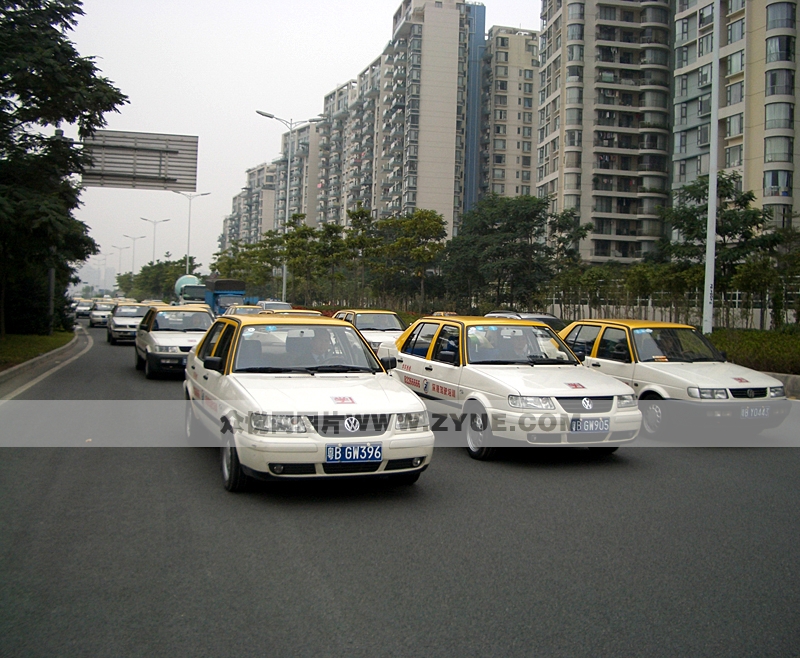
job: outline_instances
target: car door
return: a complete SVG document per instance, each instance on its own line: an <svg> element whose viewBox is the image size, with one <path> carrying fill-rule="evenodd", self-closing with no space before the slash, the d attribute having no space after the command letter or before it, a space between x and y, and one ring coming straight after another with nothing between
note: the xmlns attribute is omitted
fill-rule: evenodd
<svg viewBox="0 0 800 658"><path fill-rule="evenodd" d="M632 387L634 368L630 343L626 329L618 327L605 326L596 344L593 357L587 357L586 361L587 365L607 375L612 376Z"/></svg>
<svg viewBox="0 0 800 658"><path fill-rule="evenodd" d="M232 391L227 375L230 371L230 364L237 331L237 323L227 322L214 348L212 356L220 358L222 372L207 369L206 389L208 393L207 415L212 426L218 431L222 428L222 416L230 417L232 401L236 396Z"/></svg>
<svg viewBox="0 0 800 658"><path fill-rule="evenodd" d="M156 313L156 309L150 309L146 314L138 326L134 345L137 352L142 359L146 358L147 346L150 341L150 327L153 319Z"/></svg>
<svg viewBox="0 0 800 658"><path fill-rule="evenodd" d="M401 381L407 386L421 395L428 395L423 388L423 383L430 371L424 370L428 364L428 355L435 336L439 330L440 322L421 322L412 332L401 347L400 352L397 357L398 368L402 371Z"/></svg>
<svg viewBox="0 0 800 658"><path fill-rule="evenodd" d="M219 428L217 412L218 408L211 385L217 381L221 374L205 367L203 360L214 355L223 333L231 325L227 322L217 321L212 327L198 349L197 356L188 367L187 374L189 378L193 399L198 400L200 415L203 422L210 430L215 431Z"/></svg>
<svg viewBox="0 0 800 658"><path fill-rule="evenodd" d="M433 398L454 401L459 399L458 387L464 359L462 353L462 328L455 324L443 324L435 338L430 353L430 357L424 367L425 375L422 384L423 392Z"/></svg>
<svg viewBox="0 0 800 658"><path fill-rule="evenodd" d="M580 357L582 353L585 357L591 357L596 342L602 328L600 324L579 324L571 330L564 340L572 351Z"/></svg>

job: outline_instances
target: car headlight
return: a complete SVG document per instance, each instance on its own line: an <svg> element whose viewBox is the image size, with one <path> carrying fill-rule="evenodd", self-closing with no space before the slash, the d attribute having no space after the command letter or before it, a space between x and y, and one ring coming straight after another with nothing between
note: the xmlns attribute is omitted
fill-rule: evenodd
<svg viewBox="0 0 800 658"><path fill-rule="evenodd" d="M699 399L727 399L728 395L727 390L723 388L705 388L689 387L687 390L689 397Z"/></svg>
<svg viewBox="0 0 800 658"><path fill-rule="evenodd" d="M620 408L634 407L638 405L634 395L630 394L631 395L623 395L617 396L617 407Z"/></svg>
<svg viewBox="0 0 800 658"><path fill-rule="evenodd" d="M406 431L427 430L429 427L429 419L427 410L419 412L399 413L396 417L396 429L399 431Z"/></svg>
<svg viewBox="0 0 800 658"><path fill-rule="evenodd" d="M306 424L302 416L281 414L250 413L250 425L251 429L257 432L298 433L304 433L308 431Z"/></svg>
<svg viewBox="0 0 800 658"><path fill-rule="evenodd" d="M529 396L520 396L510 395L508 398L509 405L514 408L532 409L551 410L555 410L555 405L551 397Z"/></svg>
<svg viewBox="0 0 800 658"><path fill-rule="evenodd" d="M154 345L154 351L160 353L179 353L181 349L177 346L173 345Z"/></svg>
<svg viewBox="0 0 800 658"><path fill-rule="evenodd" d="M785 397L785 389L782 385L778 387L770 387L769 391L771 399L772 398Z"/></svg>

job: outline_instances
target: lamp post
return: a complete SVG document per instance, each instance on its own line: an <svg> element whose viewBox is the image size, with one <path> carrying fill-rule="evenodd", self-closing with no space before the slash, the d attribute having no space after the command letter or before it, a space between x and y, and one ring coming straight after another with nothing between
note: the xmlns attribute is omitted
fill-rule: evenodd
<svg viewBox="0 0 800 658"><path fill-rule="evenodd" d="M122 236L132 240L132 261L131 274L135 276L135 245L137 240L145 238L147 236L137 236L135 237L127 235Z"/></svg>
<svg viewBox="0 0 800 658"><path fill-rule="evenodd" d="M158 220L152 220L142 217L139 218L142 220L151 223L153 226L154 231L153 236L153 257L152 261L154 265L156 261L156 228L158 224L163 223L170 221L170 219Z"/></svg>
<svg viewBox="0 0 800 658"><path fill-rule="evenodd" d="M286 196L285 203L285 215L283 227L283 234L286 235L289 218L289 197L293 143L293 133L294 129L302 124L322 122L324 118L318 117L312 118L305 121L294 122L292 119L286 120L264 111L256 110L256 113L267 118L276 120L284 124L289 130L288 139L287 158ZM285 255L282 267L282 301L286 301L287 283L287 265Z"/></svg>
<svg viewBox="0 0 800 658"><path fill-rule="evenodd" d="M205 196L211 194L210 192L202 193L188 193L172 190L173 192L185 197L189 200L189 212L188 219L187 240L186 263L186 274L189 274L190 270L189 263L190 246L191 226L191 216L192 200L196 197Z"/></svg>
<svg viewBox="0 0 800 658"><path fill-rule="evenodd" d="M118 275L122 275L121 269L122 265L121 264L122 251L126 249L130 248L130 246L122 247L112 245L112 248L117 249L119 253Z"/></svg>

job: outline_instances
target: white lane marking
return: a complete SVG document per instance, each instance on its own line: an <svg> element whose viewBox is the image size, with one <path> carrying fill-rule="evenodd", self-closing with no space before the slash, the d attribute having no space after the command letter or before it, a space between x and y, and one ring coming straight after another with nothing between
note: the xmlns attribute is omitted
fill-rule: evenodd
<svg viewBox="0 0 800 658"><path fill-rule="evenodd" d="M88 337L88 344L81 352L47 371L26 384L18 388L0 401L0 407L7 401L13 399L45 379L67 365L78 359L88 352L93 346L93 339L91 335L86 332L85 328L81 325L80 330Z"/></svg>

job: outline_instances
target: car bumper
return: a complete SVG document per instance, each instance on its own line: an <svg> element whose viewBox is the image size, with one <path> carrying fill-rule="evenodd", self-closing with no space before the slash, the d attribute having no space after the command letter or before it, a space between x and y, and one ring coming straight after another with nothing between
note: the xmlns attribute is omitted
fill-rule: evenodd
<svg viewBox="0 0 800 658"><path fill-rule="evenodd" d="M492 434L499 439L534 445L617 445L633 441L638 434L641 426L642 414L637 408L613 413L583 414L571 414L560 412L528 412L522 413L504 411L500 412L494 411L490 413ZM572 421L579 419L608 420L608 431L571 431Z"/></svg>
<svg viewBox="0 0 800 658"><path fill-rule="evenodd" d="M187 353L150 353L147 357L150 361L150 367L155 370L164 372L173 371L184 371L186 366L187 357Z"/></svg>
<svg viewBox="0 0 800 658"><path fill-rule="evenodd" d="M761 430L777 427L785 420L791 409L791 401L787 399L730 399L726 401L664 400L665 409L683 425L694 425L700 428L704 426L713 427L731 426Z"/></svg>
<svg viewBox="0 0 800 658"><path fill-rule="evenodd" d="M247 433L237 434L236 443L240 462L251 476L269 478L316 478L380 476L425 470L430 463L434 446L434 432L428 431L406 436L390 435L343 441L332 440L321 437L285 438L267 439ZM380 443L382 447L382 462L326 462L326 447L331 444L344 446L365 443ZM422 459L414 466L414 459Z"/></svg>
<svg viewBox="0 0 800 658"><path fill-rule="evenodd" d="M117 328L109 325L109 331L112 337L117 340L121 341L128 340L135 341L136 333L136 328L127 329L125 328Z"/></svg>

